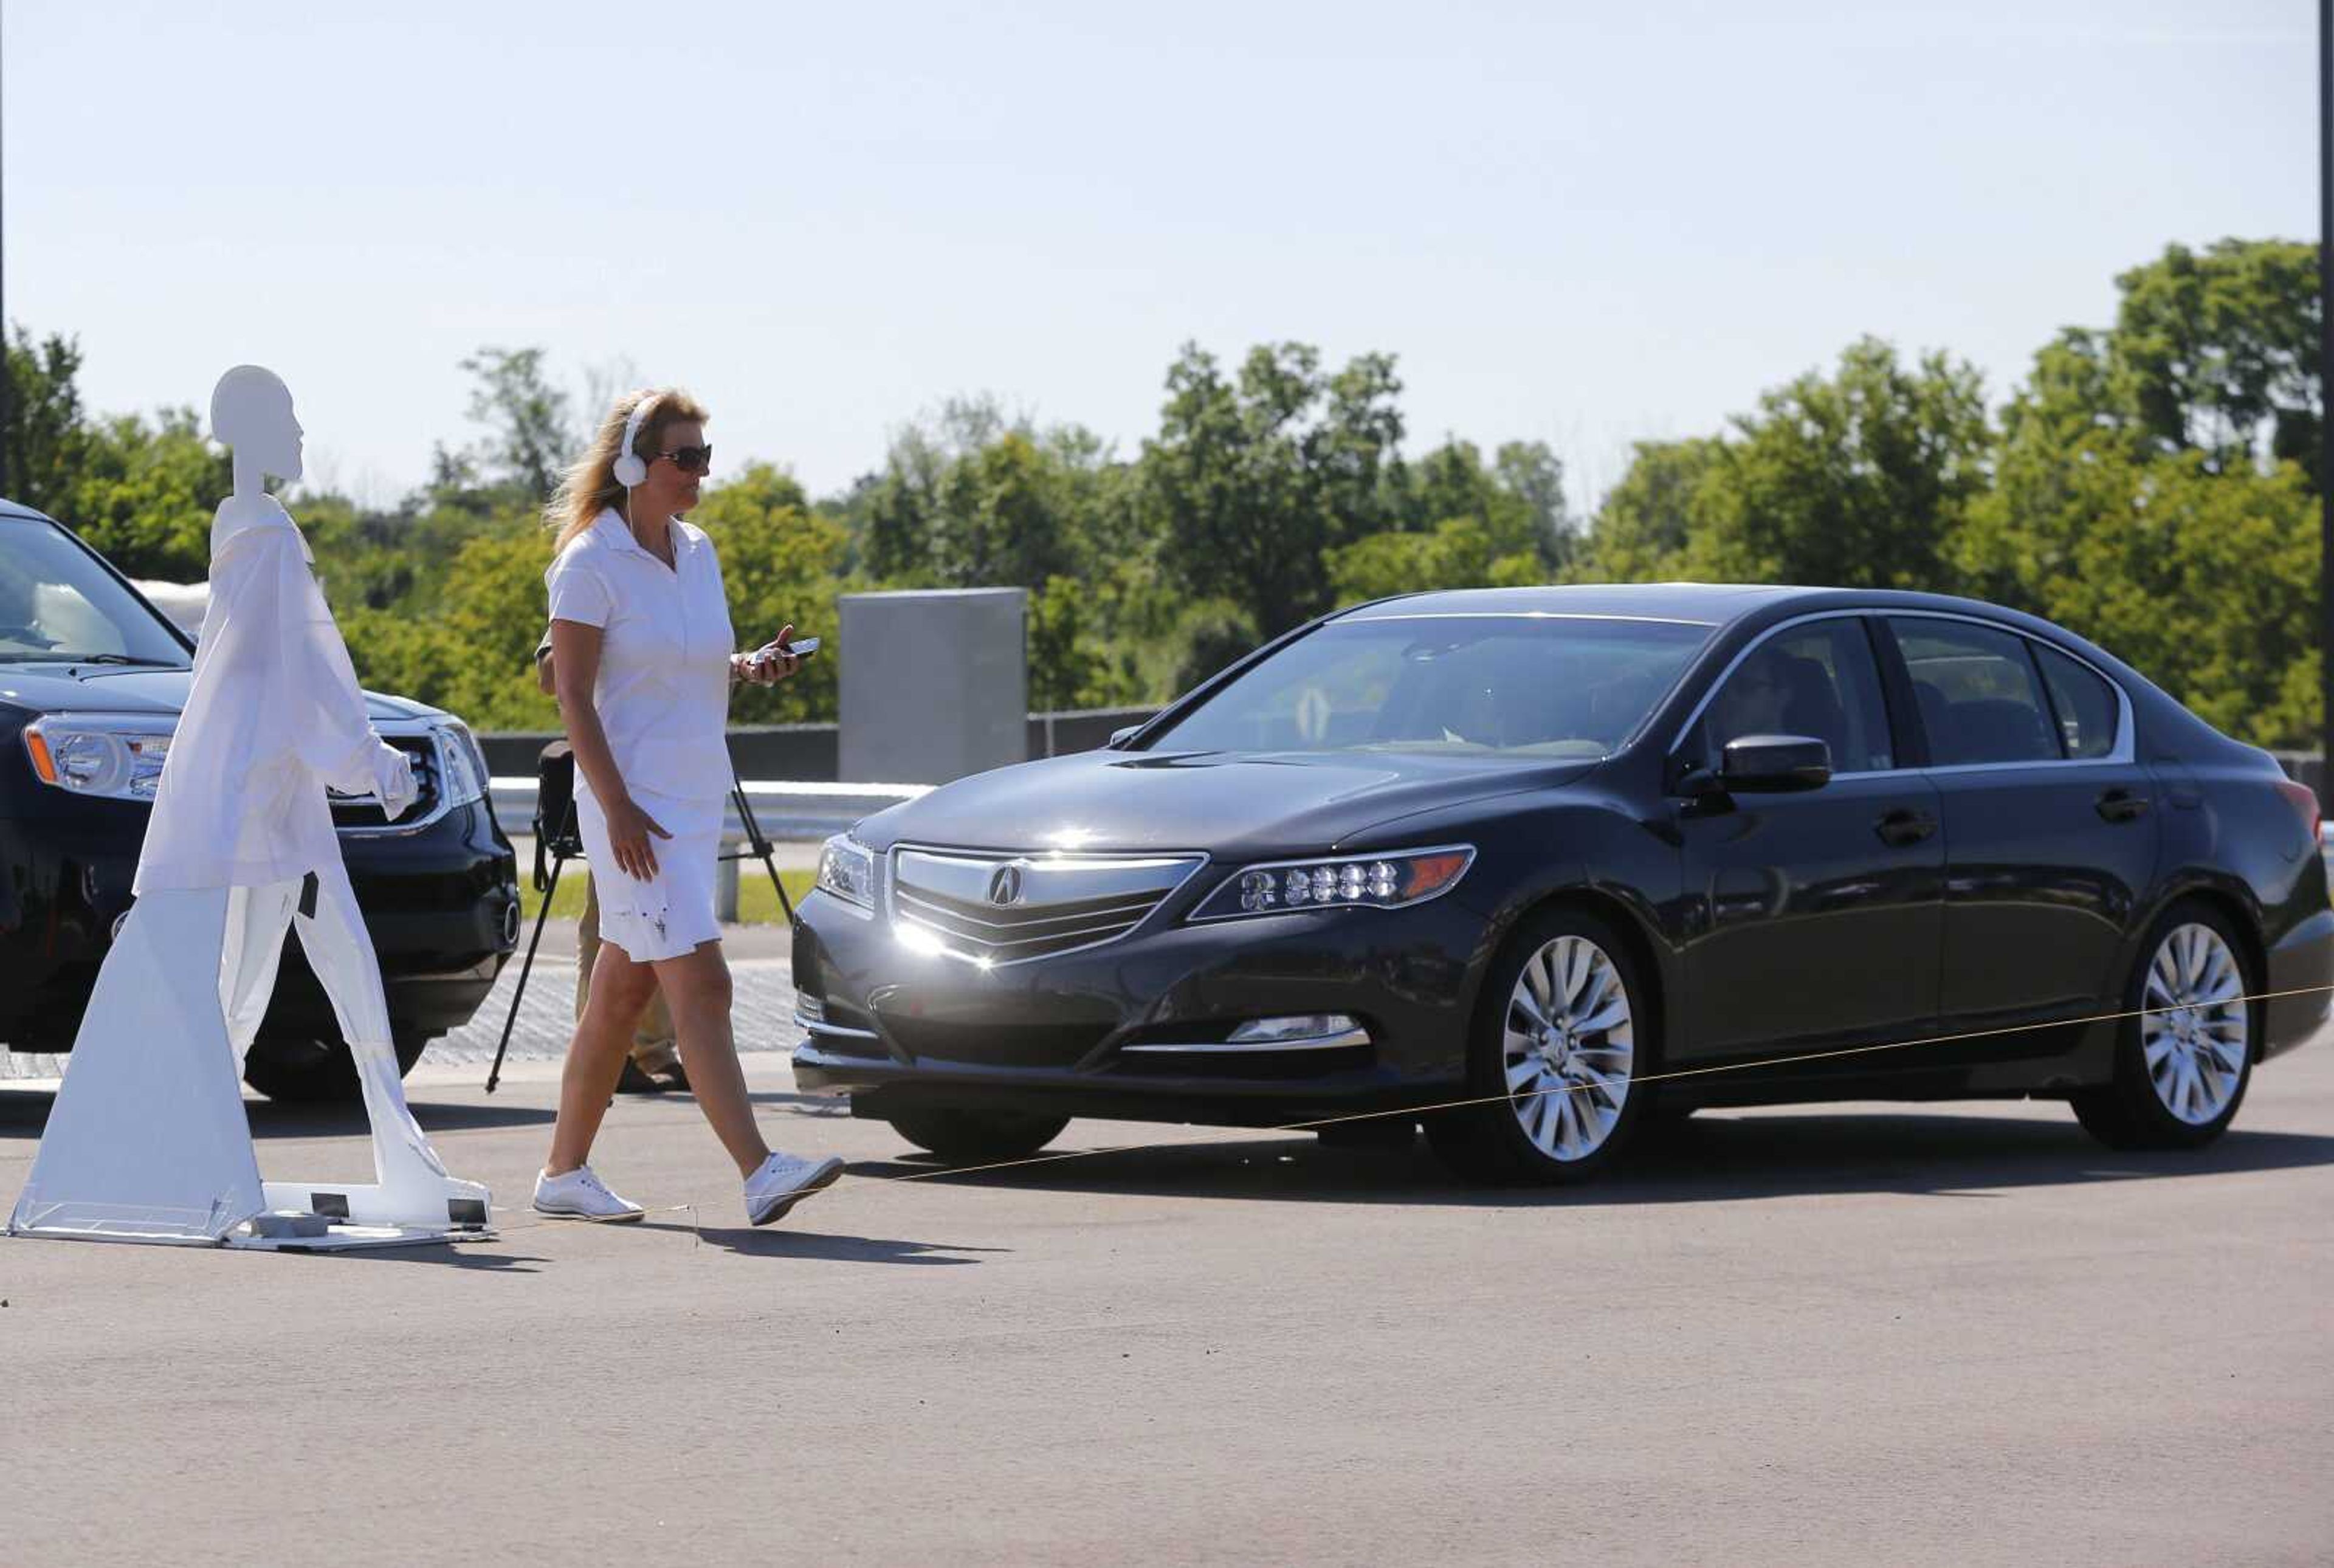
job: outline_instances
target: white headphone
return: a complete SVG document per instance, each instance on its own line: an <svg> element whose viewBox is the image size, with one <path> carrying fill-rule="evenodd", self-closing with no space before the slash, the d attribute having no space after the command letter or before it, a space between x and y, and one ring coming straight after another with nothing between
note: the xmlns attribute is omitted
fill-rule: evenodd
<svg viewBox="0 0 2334 1568"><path fill-rule="evenodd" d="M641 398L628 417L618 455L612 467L612 477L628 490L643 483L647 476L649 465L635 453L634 446L642 423L651 408L659 399L651 392Z"/></svg>

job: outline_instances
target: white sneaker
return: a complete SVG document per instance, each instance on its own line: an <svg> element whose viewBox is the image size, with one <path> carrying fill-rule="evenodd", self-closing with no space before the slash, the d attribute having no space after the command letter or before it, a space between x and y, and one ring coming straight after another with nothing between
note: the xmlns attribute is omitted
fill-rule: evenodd
<svg viewBox="0 0 2334 1568"><path fill-rule="evenodd" d="M804 1198L834 1183L844 1171L844 1160L834 1157L814 1160L774 1151L744 1184L744 1196L750 1224L757 1227L776 1221Z"/></svg>
<svg viewBox="0 0 2334 1568"><path fill-rule="evenodd" d="M532 1205L537 1213L552 1217L612 1222L637 1221L644 1217L644 1209L611 1191L586 1165L555 1177L545 1173L539 1174Z"/></svg>

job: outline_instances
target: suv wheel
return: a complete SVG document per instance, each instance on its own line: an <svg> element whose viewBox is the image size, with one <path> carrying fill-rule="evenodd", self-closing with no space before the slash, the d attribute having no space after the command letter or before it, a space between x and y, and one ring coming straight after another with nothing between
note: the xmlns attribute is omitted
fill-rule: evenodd
<svg viewBox="0 0 2334 1568"><path fill-rule="evenodd" d="M1066 1128L1068 1117L1015 1111L950 1109L925 1109L895 1112L885 1118L902 1138L952 1164L976 1164L1012 1160L1037 1154Z"/></svg>
<svg viewBox="0 0 2334 1568"><path fill-rule="evenodd" d="M256 1038L246 1055L244 1081L272 1101L289 1103L358 1103L362 1101L353 1061L346 1046L337 1039L279 1035ZM410 1071L427 1045L429 1035L400 1034L392 1041L400 1077Z"/></svg>

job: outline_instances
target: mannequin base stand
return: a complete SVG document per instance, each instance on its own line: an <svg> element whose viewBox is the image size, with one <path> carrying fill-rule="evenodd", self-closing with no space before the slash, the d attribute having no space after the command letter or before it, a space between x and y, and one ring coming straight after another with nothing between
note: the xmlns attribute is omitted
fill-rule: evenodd
<svg viewBox="0 0 2334 1568"><path fill-rule="evenodd" d="M568 860L583 858L583 848L571 800L558 831L543 842L549 863L548 879L538 876L536 884L544 895L484 1090L494 1093L559 880ZM772 842L763 833L733 765L733 800L746 837L740 847L717 856L719 861L758 860L764 864L786 920L791 924L795 913L776 868Z"/></svg>
<svg viewBox="0 0 2334 1568"><path fill-rule="evenodd" d="M404 1101L378 980L346 875L333 865L303 900L301 884L151 891L138 900L104 959L26 1182L8 1221L11 1235L189 1245L333 1247L438 1243L481 1236L491 1219L491 1196L486 1186L449 1176ZM271 995L287 927L296 925L303 948L333 1000L362 1088L375 1166L371 1182L263 1180L237 1080L242 1045Z"/></svg>

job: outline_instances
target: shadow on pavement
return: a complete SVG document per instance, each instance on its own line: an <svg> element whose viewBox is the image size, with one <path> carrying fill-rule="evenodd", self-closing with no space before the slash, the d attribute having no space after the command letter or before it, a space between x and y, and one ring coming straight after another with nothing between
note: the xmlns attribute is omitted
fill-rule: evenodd
<svg viewBox="0 0 2334 1568"><path fill-rule="evenodd" d="M362 1105L293 1105L257 1101L246 1101L247 1119L254 1138L368 1137L371 1127ZM510 1103L436 1103L424 1100L410 1100L408 1104L417 1121L429 1132L547 1125L556 1120L554 1108Z"/></svg>
<svg viewBox="0 0 2334 1568"><path fill-rule="evenodd" d="M1260 1138L1228 1132L1224 1141L1184 1141L959 1174L918 1159L856 1161L850 1174L870 1180L908 1178L955 1186L1149 1194L1183 1198L1503 1207L1709 1202L1853 1193L1974 1198L1984 1190L2248 1172L2334 1164L2334 1137L2236 1129L2202 1151L2135 1153L2107 1150L2072 1122L1924 1113L1734 1117L1708 1112L1639 1142L1605 1176L1582 1187L1494 1188L1464 1185L1436 1161L1423 1140L1385 1151L1326 1148L1308 1134ZM1165 1139L1192 1140L1197 1129L1162 1128Z"/></svg>
<svg viewBox="0 0 2334 1568"><path fill-rule="evenodd" d="M354 1248L342 1251L309 1254L288 1252L279 1255L319 1261L361 1261L432 1265L457 1269L500 1274L535 1274L542 1271L531 1265L548 1262L545 1257L478 1250L497 1245L493 1241L380 1248Z"/></svg>
<svg viewBox="0 0 2334 1568"><path fill-rule="evenodd" d="M668 1231L695 1236L705 1244L740 1255L844 1262L925 1265L971 1265L981 1261L980 1257L960 1255L1008 1252L1012 1249L824 1234L781 1228L701 1227L668 1221L644 1221L631 1228Z"/></svg>

